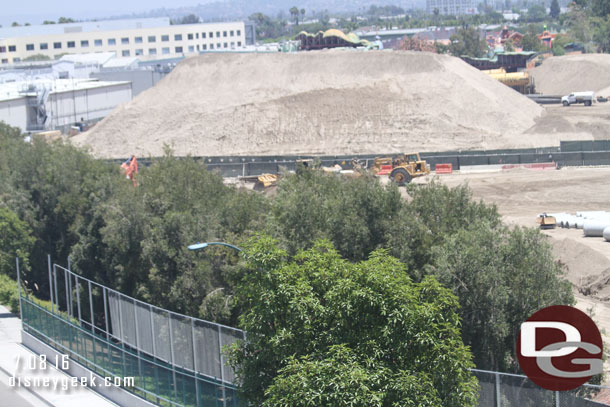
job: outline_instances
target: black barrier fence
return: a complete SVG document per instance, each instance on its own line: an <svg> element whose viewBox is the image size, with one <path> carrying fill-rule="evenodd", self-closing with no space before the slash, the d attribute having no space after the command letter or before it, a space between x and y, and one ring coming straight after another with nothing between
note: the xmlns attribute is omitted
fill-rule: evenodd
<svg viewBox="0 0 610 407"><path fill-rule="evenodd" d="M571 166L587 166L610 165L610 140L595 140L593 141L562 141L560 147L457 151L435 152L426 152L420 153L420 157L426 161L433 171L437 164L452 164L453 170L459 170L465 166L506 165L556 163L558 167ZM296 171L298 160L314 160L324 166L331 167L338 165L344 170L353 169L353 160L358 160L363 168L369 168L373 165L375 157L397 156L398 152L387 154L360 154L325 156L297 155L277 156L242 156L210 157L192 157L196 160L204 162L210 170L219 172L224 177L242 177L255 176L267 173L275 174L290 171ZM144 158L139 160L141 164L146 166L150 165L155 158ZM124 160L113 160L118 163Z"/></svg>

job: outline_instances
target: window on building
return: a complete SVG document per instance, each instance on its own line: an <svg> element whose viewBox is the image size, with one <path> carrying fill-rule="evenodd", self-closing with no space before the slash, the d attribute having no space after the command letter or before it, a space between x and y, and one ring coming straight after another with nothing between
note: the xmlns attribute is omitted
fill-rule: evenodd
<svg viewBox="0 0 610 407"><path fill-rule="evenodd" d="M237 44L238 47L241 47L241 41L238 41Z"/></svg>
<svg viewBox="0 0 610 407"><path fill-rule="evenodd" d="M214 49L214 44L210 44L210 49Z"/></svg>
<svg viewBox="0 0 610 407"><path fill-rule="evenodd" d="M241 31L239 30L236 31L237 36L240 36L241 35Z"/></svg>
<svg viewBox="0 0 610 407"><path fill-rule="evenodd" d="M192 33L188 33L190 34L187 34L187 38L188 40L192 40L194 39L194 35Z"/></svg>
<svg viewBox="0 0 610 407"><path fill-rule="evenodd" d="M179 46L175 47L175 52L178 53L182 53L183 51L183 47Z"/></svg>
<svg viewBox="0 0 610 407"><path fill-rule="evenodd" d="M221 47L221 43L217 43L216 46L217 49L220 49Z"/></svg>
<svg viewBox="0 0 610 407"><path fill-rule="evenodd" d="M98 39L94 40L94 46L99 47L103 45L102 42L102 40L101 39Z"/></svg>
<svg viewBox="0 0 610 407"><path fill-rule="evenodd" d="M2 64L7 64L8 63L8 59L3 59L1 60Z"/></svg>
<svg viewBox="0 0 610 407"><path fill-rule="evenodd" d="M213 32L209 32L209 38L213 38Z"/></svg>
<svg viewBox="0 0 610 407"><path fill-rule="evenodd" d="M116 45L116 40L114 39L108 39L108 45Z"/></svg>
<svg viewBox="0 0 610 407"><path fill-rule="evenodd" d="M204 39L206 38L206 33L204 32L201 33L201 38Z"/></svg>
<svg viewBox="0 0 610 407"><path fill-rule="evenodd" d="M75 41L68 41L67 43L67 47L70 48L75 48Z"/></svg>
<svg viewBox="0 0 610 407"><path fill-rule="evenodd" d="M182 34L175 34L174 37L175 41L181 41L182 39Z"/></svg>
<svg viewBox="0 0 610 407"><path fill-rule="evenodd" d="M129 57L130 55L130 51L128 50L122 50L122 56L125 57Z"/></svg>
<svg viewBox="0 0 610 407"><path fill-rule="evenodd" d="M164 42L170 41L169 40L169 35L162 35L161 37L161 41Z"/></svg>
<svg viewBox="0 0 610 407"><path fill-rule="evenodd" d="M157 53L157 49L155 48L149 48L148 53L150 55L156 55Z"/></svg>
<svg viewBox="0 0 610 407"><path fill-rule="evenodd" d="M196 39L199 39L199 33L196 33L195 36Z"/></svg>
<svg viewBox="0 0 610 407"><path fill-rule="evenodd" d="M230 32L230 36L233 37L234 36L234 32L232 29Z"/></svg>
<svg viewBox="0 0 610 407"><path fill-rule="evenodd" d="M88 40L81 40L80 45L82 47L88 47L89 45L89 44Z"/></svg>
<svg viewBox="0 0 610 407"><path fill-rule="evenodd" d="M40 49L43 50L47 50L48 48L48 43L40 43ZM9 53L11 50L11 46L9 46Z"/></svg>
<svg viewBox="0 0 610 407"><path fill-rule="evenodd" d="M136 56L143 55L143 49L137 49L136 48L135 53Z"/></svg>
<svg viewBox="0 0 610 407"><path fill-rule="evenodd" d="M13 57L13 62L16 63L21 61L21 58L17 57L15 57L14 59Z"/></svg>
<svg viewBox="0 0 610 407"><path fill-rule="evenodd" d="M6 46L0 46L0 53L5 53L6 51Z"/></svg>
<svg viewBox="0 0 610 407"><path fill-rule="evenodd" d="M34 44L26 44L26 50L29 51L34 51Z"/></svg>
<svg viewBox="0 0 610 407"><path fill-rule="evenodd" d="M156 36L148 36L148 41L149 43L153 43L156 42Z"/></svg>
<svg viewBox="0 0 610 407"><path fill-rule="evenodd" d="M216 32L216 37L219 38L220 36L220 31Z"/></svg>
<svg viewBox="0 0 610 407"><path fill-rule="evenodd" d="M142 43L143 41L143 39L140 35L139 37L135 37L134 40L135 43Z"/></svg>
<svg viewBox="0 0 610 407"><path fill-rule="evenodd" d="M226 41L224 44L224 48L228 48L228 44Z"/></svg>
<svg viewBox="0 0 610 407"><path fill-rule="evenodd" d="M54 42L53 46L55 50L56 49L61 49L62 47L62 46L61 42Z"/></svg>
<svg viewBox="0 0 610 407"><path fill-rule="evenodd" d="M170 49L169 47L165 47L163 48L162 49L162 54L168 54L170 53Z"/></svg>
<svg viewBox="0 0 610 407"><path fill-rule="evenodd" d="M129 44L129 39L128 37L125 37L121 38L121 44Z"/></svg>
<svg viewBox="0 0 610 407"><path fill-rule="evenodd" d="M200 49L200 45L197 45L196 48L198 52Z"/></svg>
<svg viewBox="0 0 610 407"><path fill-rule="evenodd" d="M235 45L235 43L233 42L230 43L231 48L233 48Z"/></svg>
<svg viewBox="0 0 610 407"><path fill-rule="evenodd" d="M223 31L223 37L227 37L227 31Z"/></svg>
<svg viewBox="0 0 610 407"><path fill-rule="evenodd" d="M16 46L14 45L9 45L8 47L8 51L11 52L16 52Z"/></svg>
<svg viewBox="0 0 610 407"><path fill-rule="evenodd" d="M188 52L192 53L192 52L196 51L195 50L194 46L189 46L188 48Z"/></svg>
<svg viewBox="0 0 610 407"><path fill-rule="evenodd" d="M207 46L208 45L204 44L200 47L202 47L202 50L207 50Z"/></svg>

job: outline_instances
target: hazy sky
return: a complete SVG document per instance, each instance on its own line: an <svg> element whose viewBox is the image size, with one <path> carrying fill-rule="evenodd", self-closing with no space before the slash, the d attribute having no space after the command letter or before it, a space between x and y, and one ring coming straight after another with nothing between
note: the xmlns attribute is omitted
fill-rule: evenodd
<svg viewBox="0 0 610 407"><path fill-rule="evenodd" d="M79 0L31 0L19 1L3 0L2 11L0 15L0 24L5 27L16 21L22 24L28 22L32 24L40 24L44 20L56 20L61 16L69 17L77 19L89 19L97 17L104 17L151 10L164 7L169 8L197 5L199 3L205 4L211 0L101 0L95 2Z"/></svg>

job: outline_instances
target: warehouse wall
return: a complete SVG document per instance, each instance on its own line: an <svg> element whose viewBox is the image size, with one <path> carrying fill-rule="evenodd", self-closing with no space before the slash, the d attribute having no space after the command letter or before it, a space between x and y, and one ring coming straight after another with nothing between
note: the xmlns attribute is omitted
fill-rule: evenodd
<svg viewBox="0 0 610 407"><path fill-rule="evenodd" d="M0 101L0 121L3 121L12 126L20 127L21 129L25 131L27 124L27 111L26 100L25 96L20 98L10 100Z"/></svg>
<svg viewBox="0 0 610 407"><path fill-rule="evenodd" d="M54 93L50 95L46 104L48 117L50 121L47 125L48 128L52 128L72 124L78 122L82 118L86 121L90 121L103 118L121 103L127 102L132 99L131 83L119 83L97 88L87 89Z"/></svg>

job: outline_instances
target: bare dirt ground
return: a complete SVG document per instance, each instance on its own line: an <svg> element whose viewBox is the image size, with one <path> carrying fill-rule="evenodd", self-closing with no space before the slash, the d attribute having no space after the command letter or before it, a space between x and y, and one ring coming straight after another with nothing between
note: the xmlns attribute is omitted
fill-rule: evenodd
<svg viewBox="0 0 610 407"><path fill-rule="evenodd" d="M610 177L610 167L580 168L571 167L558 170L542 170L520 169L505 171L442 175L437 179L450 186L455 186L465 183L469 184L475 198L497 205L498 209L508 224L536 227L535 219L540 212L571 212L590 210L610 210L610 188L606 188ZM610 270L610 242L606 242L603 238L584 237L582 230L558 228L542 232L550 238L556 258L563 263L567 278L573 286L578 308L586 312L592 310L596 322L603 332L605 342L610 344ZM610 369L610 364L606 362L606 371ZM416 182L426 182L423 178Z"/></svg>
<svg viewBox="0 0 610 407"><path fill-rule="evenodd" d="M536 120L536 124L525 132L523 137L533 136L538 140L544 144L539 146L552 146L557 145L557 140L572 140L581 139L585 140L598 139L606 139L610 138L610 102L604 103L595 103L589 107L582 105L572 105L568 107L564 107L561 105L543 105L545 114Z"/></svg>

